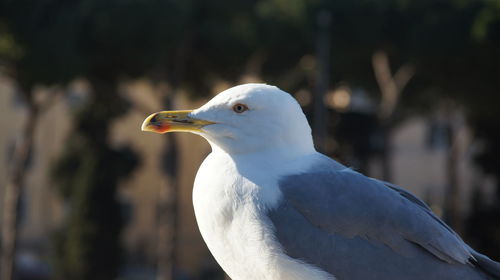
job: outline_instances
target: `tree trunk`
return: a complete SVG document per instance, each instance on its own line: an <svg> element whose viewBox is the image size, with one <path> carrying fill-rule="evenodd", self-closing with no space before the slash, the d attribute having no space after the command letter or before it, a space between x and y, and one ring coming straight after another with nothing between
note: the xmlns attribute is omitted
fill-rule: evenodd
<svg viewBox="0 0 500 280"><path fill-rule="evenodd" d="M15 260L18 231L18 218L20 202L25 176L27 164L31 150L33 145L34 135L38 119L38 107L30 100L28 100L28 111L26 123L21 136L21 140L16 144L7 185L6 185L4 201L2 227L2 235L0 279L5 280L10 280L14 279L15 267Z"/></svg>
<svg viewBox="0 0 500 280"><path fill-rule="evenodd" d="M157 280L171 280L175 279L175 272L177 261L177 242L179 206L178 205L179 198L178 169L178 146L175 136L171 133L165 134L165 144L163 153L161 157L162 171L166 178L164 182L160 184L158 195L158 210L157 215L158 219L157 232ZM164 108L172 108L173 99L176 91L176 87L168 87L161 82L164 80L165 75L162 71L158 71L153 81L161 92L160 96L163 100L163 104Z"/></svg>
<svg viewBox="0 0 500 280"><path fill-rule="evenodd" d="M167 133L164 153L162 156L162 162L163 172L169 181L160 186L159 195L159 208L158 217L159 221L158 230L158 241L157 280L171 280L175 279L175 271L177 259L177 240L179 207L178 203L179 199L178 168L178 155L177 151L178 147L175 136L171 133ZM163 67L167 64L159 64L159 67L153 76L153 80L157 85L167 80L169 88L168 90L163 89L161 96L163 98L163 104L166 109L171 109L175 95L184 76L186 67L186 62L192 49L194 34L193 30L189 30L186 36L177 49L173 58L173 65L171 73L167 75L167 70Z"/></svg>

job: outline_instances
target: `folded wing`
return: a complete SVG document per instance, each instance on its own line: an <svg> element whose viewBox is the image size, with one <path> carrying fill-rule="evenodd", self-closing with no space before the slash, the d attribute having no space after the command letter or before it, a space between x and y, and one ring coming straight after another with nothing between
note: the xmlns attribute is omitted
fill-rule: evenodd
<svg viewBox="0 0 500 280"><path fill-rule="evenodd" d="M422 201L400 188L362 175L349 169L335 170L324 163L309 172L285 177L279 182L283 197L281 205L269 212L269 217L275 228L277 239L289 255L320 267L338 277L343 276L349 279L396 279L463 279L488 279L486 275L476 268L471 262L475 262L473 251L463 242L459 236L437 217L430 210Z"/></svg>

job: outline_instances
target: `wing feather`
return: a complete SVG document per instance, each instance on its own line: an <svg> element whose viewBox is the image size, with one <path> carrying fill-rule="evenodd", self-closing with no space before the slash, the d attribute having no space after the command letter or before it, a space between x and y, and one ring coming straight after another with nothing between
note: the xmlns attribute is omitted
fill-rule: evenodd
<svg viewBox="0 0 500 280"><path fill-rule="evenodd" d="M424 248L438 258L449 263L467 263L472 256L466 244L448 227L441 220L435 216L425 204L409 193L392 185L387 186L381 182L364 176L350 169L346 169L339 171L321 171L291 176L283 179L280 184L283 195L310 223L329 233L341 234L348 237L361 236L380 241L399 253L406 255L404 240L412 242Z"/></svg>

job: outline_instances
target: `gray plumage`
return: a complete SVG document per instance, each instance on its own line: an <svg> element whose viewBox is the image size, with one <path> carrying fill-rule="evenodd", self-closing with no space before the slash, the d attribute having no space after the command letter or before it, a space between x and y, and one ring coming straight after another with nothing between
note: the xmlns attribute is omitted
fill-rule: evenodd
<svg viewBox="0 0 500 280"><path fill-rule="evenodd" d="M338 280L373 279L500 279L500 264L495 262L471 249L455 232L430 211L427 205L413 195L397 186L370 178L348 169L325 157L320 160L310 171L282 178L279 183L283 198L278 207L269 211L268 215L274 227L277 240L289 256L319 267L335 276Z"/></svg>

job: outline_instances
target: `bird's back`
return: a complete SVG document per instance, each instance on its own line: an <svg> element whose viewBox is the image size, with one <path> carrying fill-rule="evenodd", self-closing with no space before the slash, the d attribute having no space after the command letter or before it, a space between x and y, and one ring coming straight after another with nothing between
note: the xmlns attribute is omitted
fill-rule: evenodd
<svg viewBox="0 0 500 280"><path fill-rule="evenodd" d="M319 267L335 276L337 280L347 279L352 280L385 279L425 280L452 280L461 279L480 280L489 279L486 275L470 265L462 264L449 264L436 258L417 245L411 245L411 252L406 256L396 252L387 246L376 241L359 236L353 237L346 237L339 234L329 234L318 228L312 228L310 224L305 217L287 204L283 204L278 208L270 212L269 215L276 229L276 238L283 246L288 255Z"/></svg>
<svg viewBox="0 0 500 280"><path fill-rule="evenodd" d="M484 256L478 260L474 259L476 252L471 249L455 233L433 214L425 204L407 192L395 186L390 187L381 182L347 169L338 170L338 164L332 160L319 156L317 163L308 171L283 177L280 183L283 198L279 206L267 212L275 229L276 238L289 256L314 265L332 274L338 279L403 279L496 279L495 273L500 274L500 265Z"/></svg>

